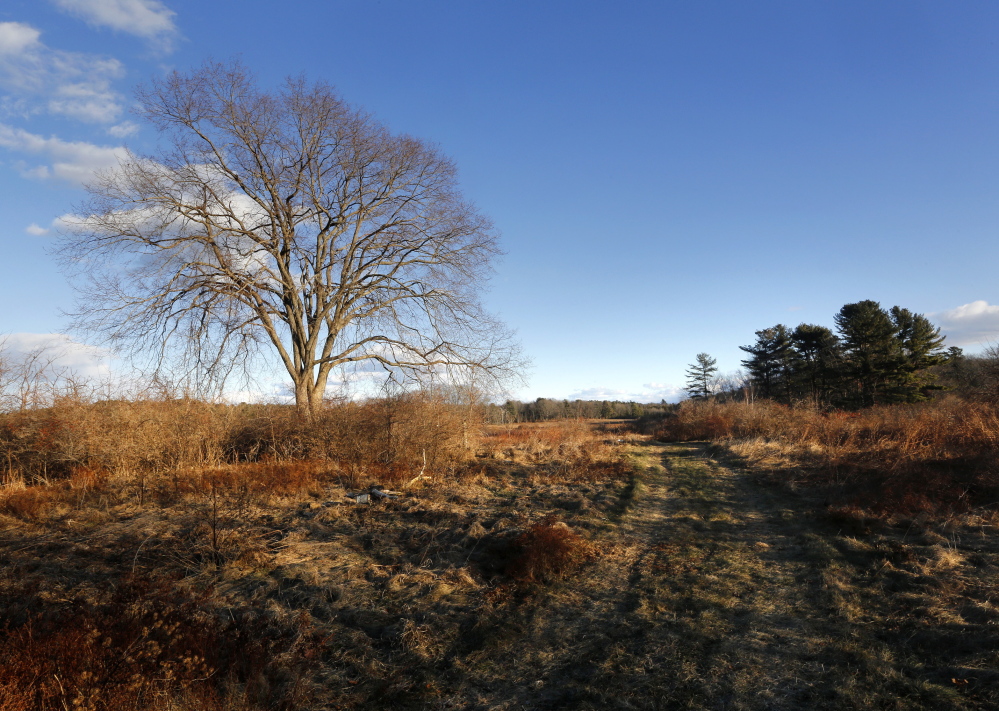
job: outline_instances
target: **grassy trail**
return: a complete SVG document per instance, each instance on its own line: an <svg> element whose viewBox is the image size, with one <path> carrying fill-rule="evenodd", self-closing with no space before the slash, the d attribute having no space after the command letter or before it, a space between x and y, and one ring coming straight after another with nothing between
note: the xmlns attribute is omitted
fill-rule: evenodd
<svg viewBox="0 0 999 711"><path fill-rule="evenodd" d="M665 707L749 709L852 708L966 708L955 690L919 679L919 669L881 641L870 626L861 591L869 572L853 568L841 553L834 534L816 523L813 512L787 493L760 485L759 481L707 457L700 445L676 444L661 447L666 472L649 485L650 495L626 525L641 530L645 521L662 520L648 541L651 550L637 574L632 593L636 599L630 624L649 630L633 653L657 659L657 667L675 669L675 686L663 689L659 698Z"/></svg>
<svg viewBox="0 0 999 711"><path fill-rule="evenodd" d="M970 709L987 707L925 668L925 662L881 634L884 610L871 610L872 573L867 565L856 566L843 554L843 538L814 520L814 510L786 492L761 484L759 480L707 457L701 444L648 444L634 449L640 475L608 536L618 542L587 575L555 593L516 629L521 653L507 658L521 692L506 689L499 695L518 699L513 705L499 704L496 708L799 709Z"/></svg>

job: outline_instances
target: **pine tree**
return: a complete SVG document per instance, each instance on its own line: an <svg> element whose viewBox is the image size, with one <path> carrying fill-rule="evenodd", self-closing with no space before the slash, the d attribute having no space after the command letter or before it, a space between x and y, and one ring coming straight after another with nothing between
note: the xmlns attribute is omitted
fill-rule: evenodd
<svg viewBox="0 0 999 711"><path fill-rule="evenodd" d="M937 376L928 369L948 361L948 353L942 349L944 337L940 335L939 328L934 326L922 315L913 313L906 309L894 306L890 313L899 347L899 366L896 375L895 398L908 402L915 402L927 399L926 391L936 389L933 384Z"/></svg>
<svg viewBox="0 0 999 711"><path fill-rule="evenodd" d="M705 398L710 396L712 379L717 370L717 361L706 353L699 353L696 357L696 362L690 365L686 371L687 381L685 389L692 398Z"/></svg>
<svg viewBox="0 0 999 711"><path fill-rule="evenodd" d="M827 402L835 386L842 357L839 339L827 327L801 323L790 336L793 349L793 361L792 365L798 390L802 396L806 396L815 404Z"/></svg>
<svg viewBox="0 0 999 711"><path fill-rule="evenodd" d="M792 345L789 331L782 323L770 328L756 331L757 340L755 344L750 346L740 346L740 350L750 353L751 357L741 362L746 367L760 397L790 400L792 367Z"/></svg>

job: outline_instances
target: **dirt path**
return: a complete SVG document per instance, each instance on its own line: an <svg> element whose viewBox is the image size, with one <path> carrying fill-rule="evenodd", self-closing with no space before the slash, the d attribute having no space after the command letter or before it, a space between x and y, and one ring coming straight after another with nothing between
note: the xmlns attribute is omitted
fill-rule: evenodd
<svg viewBox="0 0 999 711"><path fill-rule="evenodd" d="M979 707L943 683L931 683L916 659L885 643L866 609L862 589L869 588L870 570L854 567L842 553L845 538L816 524L813 506L803 506L792 494L766 486L751 476L708 458L699 444L652 444L639 449L644 472L606 538L614 542L586 577L568 583L520 617L510 616L511 646L505 655L489 654L489 664L475 670L484 683L479 701L485 708L826 709L959 709Z"/></svg>

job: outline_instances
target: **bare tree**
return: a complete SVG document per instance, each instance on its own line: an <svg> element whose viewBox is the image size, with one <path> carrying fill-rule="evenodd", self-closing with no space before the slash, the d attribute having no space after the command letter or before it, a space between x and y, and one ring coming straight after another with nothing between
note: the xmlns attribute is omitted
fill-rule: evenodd
<svg viewBox="0 0 999 711"><path fill-rule="evenodd" d="M4 336L0 338L0 413L18 411L22 412L36 408L49 407L61 398L73 397L81 399L92 383L88 383L86 378L61 362L68 354L68 349L56 343L44 343L26 348L18 348L10 345L8 337Z"/></svg>
<svg viewBox="0 0 999 711"><path fill-rule="evenodd" d="M127 352L154 354L157 366L181 363L188 373L219 383L258 354L275 352L291 378L299 411L309 417L319 408L334 367L381 367L397 377L470 368L501 377L516 369L516 350L506 329L481 309L478 295L498 246L493 225L459 194L454 164L434 146L410 136L393 134L366 114L349 106L328 85L290 78L279 91L262 91L242 65L210 63L189 74L174 73L138 92L139 113L159 130L165 147L152 157L133 154L88 186L90 200L64 235L60 253L70 272L83 277L76 324Z"/></svg>

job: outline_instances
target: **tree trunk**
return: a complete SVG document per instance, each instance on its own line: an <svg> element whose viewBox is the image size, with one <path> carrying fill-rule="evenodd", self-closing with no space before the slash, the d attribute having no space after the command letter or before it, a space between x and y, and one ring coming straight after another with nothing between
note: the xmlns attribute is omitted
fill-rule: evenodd
<svg viewBox="0 0 999 711"><path fill-rule="evenodd" d="M328 369L320 368L313 383L311 369L301 373L295 374L294 380L295 386L295 403L298 416L306 422L313 422L318 416L323 406L323 402L329 374Z"/></svg>

